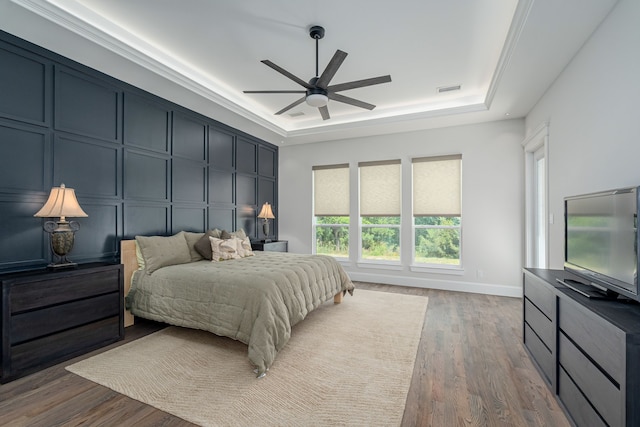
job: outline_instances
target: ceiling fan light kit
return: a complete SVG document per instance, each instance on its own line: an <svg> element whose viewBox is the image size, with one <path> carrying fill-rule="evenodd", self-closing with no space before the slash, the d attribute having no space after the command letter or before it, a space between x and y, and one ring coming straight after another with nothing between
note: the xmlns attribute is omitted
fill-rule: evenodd
<svg viewBox="0 0 640 427"><path fill-rule="evenodd" d="M390 75L382 76L332 85L329 84L348 54L338 49L322 73L319 77L318 60L318 41L324 37L325 31L322 26L312 26L309 31L310 37L316 41L316 75L307 82L268 60L260 61L263 63L303 87L306 90L248 90L243 93L259 93L263 94L284 93L303 93L302 97L275 113L279 115L304 102L310 106L318 108L323 120L328 120L330 116L327 106L329 99L339 102L370 110L374 109L375 105L342 95L336 92L379 84L391 82Z"/></svg>
<svg viewBox="0 0 640 427"><path fill-rule="evenodd" d="M329 100L327 96L328 95L320 94L315 94L313 93L306 96L305 100L308 105L312 107L322 107L327 105Z"/></svg>

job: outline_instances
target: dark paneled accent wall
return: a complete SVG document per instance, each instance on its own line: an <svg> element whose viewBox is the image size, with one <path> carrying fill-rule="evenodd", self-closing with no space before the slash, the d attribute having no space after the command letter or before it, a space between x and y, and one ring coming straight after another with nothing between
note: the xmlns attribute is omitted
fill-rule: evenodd
<svg viewBox="0 0 640 427"><path fill-rule="evenodd" d="M42 229L43 219L32 217L46 201L50 188L62 183L74 189L82 207L89 217L75 219L81 224L70 259L78 262L119 259L119 240L137 235L171 235L181 230L200 231L215 227L230 230L242 228L254 239L263 238L255 216L263 202L272 203L277 213L277 147L215 121L3 32L0 32L0 271L30 269L40 267L51 261L48 237ZM277 218L272 228L277 236Z"/></svg>

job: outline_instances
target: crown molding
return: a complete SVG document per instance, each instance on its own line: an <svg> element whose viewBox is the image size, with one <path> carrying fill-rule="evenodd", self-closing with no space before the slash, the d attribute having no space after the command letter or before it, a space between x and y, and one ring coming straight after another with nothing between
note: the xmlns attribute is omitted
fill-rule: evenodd
<svg viewBox="0 0 640 427"><path fill-rule="evenodd" d="M125 42L109 33L81 19L64 9L46 0L11 0L17 5L48 20L65 29L72 32L93 43L190 91L281 136L286 138L287 131L266 118L254 113L223 96L212 88L209 82L203 84L204 77L198 76L194 72L151 45L87 10L96 21L102 21L100 25L122 34L126 33L128 41L135 40L134 44ZM78 2L74 0L67 1L75 7L87 9Z"/></svg>
<svg viewBox="0 0 640 427"><path fill-rule="evenodd" d="M334 132L349 129L349 130L360 129L381 125L393 124L410 121L414 121L451 115L487 111L488 109L485 103L477 103L462 106L447 108L442 108L434 110L417 112L409 114L397 115L354 122L346 122L342 123L325 125L321 127L313 128L306 128L287 132L286 136L292 138Z"/></svg>

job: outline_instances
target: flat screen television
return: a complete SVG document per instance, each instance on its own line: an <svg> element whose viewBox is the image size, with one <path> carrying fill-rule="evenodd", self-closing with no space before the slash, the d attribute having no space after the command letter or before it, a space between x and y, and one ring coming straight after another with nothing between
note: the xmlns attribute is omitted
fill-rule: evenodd
<svg viewBox="0 0 640 427"><path fill-rule="evenodd" d="M563 283L577 291L591 296L605 295L615 298L620 295L639 302L637 274L639 263L637 221L639 205L639 186L565 198L565 258L564 269L578 276L579 281L565 280ZM586 290L580 284L590 287L595 292L581 292Z"/></svg>

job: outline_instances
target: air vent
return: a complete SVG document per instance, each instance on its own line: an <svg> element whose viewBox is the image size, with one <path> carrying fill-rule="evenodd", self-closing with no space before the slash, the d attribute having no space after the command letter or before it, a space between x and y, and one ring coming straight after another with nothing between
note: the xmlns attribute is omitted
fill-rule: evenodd
<svg viewBox="0 0 640 427"><path fill-rule="evenodd" d="M302 116L306 113L303 112L293 112L295 113L290 113L289 116L293 118L297 117Z"/></svg>
<svg viewBox="0 0 640 427"><path fill-rule="evenodd" d="M440 93L448 92L452 91L456 91L461 89L461 85L451 85L453 86L439 87L437 88L437 92Z"/></svg>

